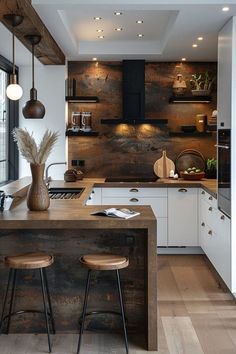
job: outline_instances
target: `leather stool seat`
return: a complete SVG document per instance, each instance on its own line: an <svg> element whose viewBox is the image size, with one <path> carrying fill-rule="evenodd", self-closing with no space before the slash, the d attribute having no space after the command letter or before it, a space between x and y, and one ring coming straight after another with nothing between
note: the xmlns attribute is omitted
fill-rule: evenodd
<svg viewBox="0 0 236 354"><path fill-rule="evenodd" d="M129 264L129 260L127 257L111 254L88 254L90 255L85 255L80 258L80 263L81 261L82 265L90 269L97 270L116 270L126 268Z"/></svg>
<svg viewBox="0 0 236 354"><path fill-rule="evenodd" d="M49 266L53 264L55 258L51 255L46 253L26 253L28 254L24 254L13 256L9 256L5 257L5 265L10 268L17 269L35 269L44 268Z"/></svg>

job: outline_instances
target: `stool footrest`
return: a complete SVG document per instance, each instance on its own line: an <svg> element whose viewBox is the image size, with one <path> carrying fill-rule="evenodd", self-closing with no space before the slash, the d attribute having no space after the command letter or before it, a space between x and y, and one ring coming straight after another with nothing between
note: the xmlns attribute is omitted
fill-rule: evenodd
<svg viewBox="0 0 236 354"><path fill-rule="evenodd" d="M85 315L85 317L96 315L105 314L115 315L120 316L122 317L122 313L117 311L98 311L94 310L96 311L87 312ZM79 319L79 325L81 325L82 321L82 315ZM127 318L125 318L125 322L127 323Z"/></svg>
<svg viewBox="0 0 236 354"><path fill-rule="evenodd" d="M44 311L36 310L32 310L28 309L30 310L21 310L10 313L10 316L9 314L4 316L2 320L2 325L6 319L13 316L20 315L26 313L35 313L44 315L45 313ZM47 313L50 318L51 318L51 315L49 311ZM55 334L55 332L53 329L53 334Z"/></svg>

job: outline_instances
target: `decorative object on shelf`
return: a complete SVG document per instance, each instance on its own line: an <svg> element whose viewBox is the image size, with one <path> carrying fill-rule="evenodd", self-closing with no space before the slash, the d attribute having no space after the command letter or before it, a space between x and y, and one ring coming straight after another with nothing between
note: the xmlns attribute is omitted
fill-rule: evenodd
<svg viewBox="0 0 236 354"><path fill-rule="evenodd" d="M23 22L24 17L19 15L13 14L6 14L8 15L4 15L4 19L12 26L12 53L13 61L12 59L13 64L12 69L12 73L10 76L10 82L8 86L7 85L6 93L7 97L12 100L18 100L22 97L23 91L21 87L17 82L17 79L15 67L15 28Z"/></svg>
<svg viewBox="0 0 236 354"><path fill-rule="evenodd" d="M205 73L201 74L196 74L192 75L192 79L190 81L193 87L192 91L192 95L195 96L202 96L206 95L206 96L210 95L212 87L213 84L216 78L217 77L212 77L210 73L207 70Z"/></svg>
<svg viewBox="0 0 236 354"><path fill-rule="evenodd" d="M201 133L205 132L206 128L207 120L207 115L205 114L197 114L195 119L196 125L196 127L197 131Z"/></svg>
<svg viewBox="0 0 236 354"><path fill-rule="evenodd" d="M43 104L38 100L37 99L37 91L35 87L34 86L35 82L34 81L34 60L35 52L34 54L35 45L37 45L40 41L42 36L38 35L28 35L26 36L25 36L32 46L32 87L30 91L30 100L26 102L22 110L23 114L26 119L41 119L44 117L45 113L45 108Z"/></svg>
<svg viewBox="0 0 236 354"><path fill-rule="evenodd" d="M170 174L170 171L173 170L175 171L175 165L173 161L167 157L166 152L167 151L163 150L162 155L162 157L155 162L153 167L155 175L161 178L168 178Z"/></svg>
<svg viewBox="0 0 236 354"><path fill-rule="evenodd" d="M196 126L194 125L183 125L182 124L181 129L184 133L191 133L195 132L196 128Z"/></svg>
<svg viewBox="0 0 236 354"><path fill-rule="evenodd" d="M188 169L188 168L195 167L195 168L201 170L199 171L204 171L205 169L205 159L201 152L197 150L191 149L186 149L181 152L176 159L175 164L177 172L179 173Z"/></svg>
<svg viewBox="0 0 236 354"><path fill-rule="evenodd" d="M43 211L48 209L50 202L48 190L44 181L44 173L45 163L55 144L58 138L58 133L47 130L44 135L38 147L32 134L29 133L26 129L14 128L13 133L13 137L17 144L19 150L23 158L25 158L30 164L31 171L32 175L32 181L31 185L28 190L27 199L27 205L29 210L34 211Z"/></svg>
<svg viewBox="0 0 236 354"><path fill-rule="evenodd" d="M217 110L214 110L211 115L207 120L207 126L210 131L216 131L217 129L217 114L218 114Z"/></svg>
<svg viewBox="0 0 236 354"><path fill-rule="evenodd" d="M65 93L66 91L66 96L72 96L72 97L76 96L76 79L74 78L67 78L65 84L66 82Z"/></svg>
<svg viewBox="0 0 236 354"><path fill-rule="evenodd" d="M175 80L173 84L173 93L177 96L182 95L186 92L187 86L182 74L177 74L177 78Z"/></svg>
<svg viewBox="0 0 236 354"><path fill-rule="evenodd" d="M206 164L206 177L209 179L216 179L217 175L217 161L214 157L212 158L208 158Z"/></svg>
<svg viewBox="0 0 236 354"><path fill-rule="evenodd" d="M92 116L91 112L82 112L81 119L81 131L86 132L88 132L92 131Z"/></svg>
<svg viewBox="0 0 236 354"><path fill-rule="evenodd" d="M73 132L78 132L80 130L81 126L81 117L82 113L80 112L72 112L71 119L72 128L71 128Z"/></svg>

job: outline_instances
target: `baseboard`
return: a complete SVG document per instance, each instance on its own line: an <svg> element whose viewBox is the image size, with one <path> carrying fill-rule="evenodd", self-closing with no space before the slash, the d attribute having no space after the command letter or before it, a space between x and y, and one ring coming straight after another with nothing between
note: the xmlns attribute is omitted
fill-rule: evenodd
<svg viewBox="0 0 236 354"><path fill-rule="evenodd" d="M157 247L157 253L160 254L204 254L204 252L201 247Z"/></svg>

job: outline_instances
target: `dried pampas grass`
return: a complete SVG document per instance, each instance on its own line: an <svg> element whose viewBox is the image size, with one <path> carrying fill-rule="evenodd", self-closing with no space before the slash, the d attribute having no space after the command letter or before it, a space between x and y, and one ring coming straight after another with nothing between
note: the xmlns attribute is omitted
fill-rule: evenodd
<svg viewBox="0 0 236 354"><path fill-rule="evenodd" d="M59 136L58 132L52 132L47 129L38 147L33 137L33 132L31 135L27 129L15 128L13 130L13 137L17 144L19 150L21 154L29 163L36 164L44 164L52 150Z"/></svg>

